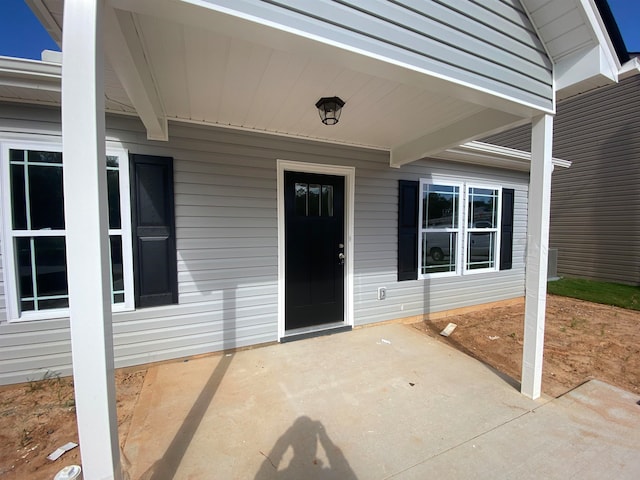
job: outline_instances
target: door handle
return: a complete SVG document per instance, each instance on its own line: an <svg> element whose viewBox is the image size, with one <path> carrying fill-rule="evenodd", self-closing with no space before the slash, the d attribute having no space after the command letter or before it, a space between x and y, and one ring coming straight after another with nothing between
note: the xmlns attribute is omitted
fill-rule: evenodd
<svg viewBox="0 0 640 480"><path fill-rule="evenodd" d="M344 265L344 262L345 256L343 252L339 252L341 253L338 253L339 264L342 265Z"/></svg>

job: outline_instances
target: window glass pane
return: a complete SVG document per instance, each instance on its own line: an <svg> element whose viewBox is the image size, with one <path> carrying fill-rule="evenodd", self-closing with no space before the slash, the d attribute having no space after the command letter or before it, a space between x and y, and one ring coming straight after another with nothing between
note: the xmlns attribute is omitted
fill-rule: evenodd
<svg viewBox="0 0 640 480"><path fill-rule="evenodd" d="M120 201L119 178L119 170L108 170L107 173L108 197L109 213L109 228L113 229L117 229L121 228Z"/></svg>
<svg viewBox="0 0 640 480"><path fill-rule="evenodd" d="M25 194L24 171L24 166L12 164L10 167L11 177L11 190L12 212L12 223L13 229L21 230L27 229L26 201Z"/></svg>
<svg viewBox="0 0 640 480"><path fill-rule="evenodd" d="M321 189L320 185L316 184L310 184L309 187L309 207L308 212L309 216L320 216L320 197Z"/></svg>
<svg viewBox="0 0 640 480"><path fill-rule="evenodd" d="M62 164L62 152L35 151L28 151L28 162L31 163L39 162L40 163L45 163Z"/></svg>
<svg viewBox="0 0 640 480"><path fill-rule="evenodd" d="M333 212L333 186L329 185L322 185L322 201L321 210L323 216L333 217L334 213Z"/></svg>
<svg viewBox="0 0 640 480"><path fill-rule="evenodd" d="M119 157L117 156L111 156L107 155L106 159L107 165L107 167L111 167L118 168L119 166Z"/></svg>
<svg viewBox="0 0 640 480"><path fill-rule="evenodd" d="M32 300L22 300L20 303L20 310L23 311L30 311L34 310L34 301Z"/></svg>
<svg viewBox="0 0 640 480"><path fill-rule="evenodd" d="M64 296L59 298L51 298L40 300L38 300L38 310L41 310L57 308L68 308L69 305L68 296Z"/></svg>
<svg viewBox="0 0 640 480"><path fill-rule="evenodd" d="M33 240L35 246L36 280L38 297L55 296L68 296L65 242L65 237L35 237Z"/></svg>
<svg viewBox="0 0 640 480"><path fill-rule="evenodd" d="M44 229L64 229L63 180L61 167L36 166L32 165L27 168L29 177L28 186L29 190L28 195L31 223L31 229L35 230Z"/></svg>
<svg viewBox="0 0 640 480"><path fill-rule="evenodd" d="M18 286L20 298L29 298L33 296L33 274L31 256L31 239L19 237L20 238L15 238L15 253L17 261Z"/></svg>
<svg viewBox="0 0 640 480"><path fill-rule="evenodd" d="M468 228L497 228L497 205L498 191L496 190L477 188L469 188L469 195Z"/></svg>
<svg viewBox="0 0 640 480"><path fill-rule="evenodd" d="M20 150L10 149L10 162L24 162L25 160L24 158L25 152L24 150Z"/></svg>
<svg viewBox="0 0 640 480"><path fill-rule="evenodd" d="M22 237L15 240L19 280L18 284L21 311L40 310L54 308L68 308L68 295L66 265L65 237ZM35 264L31 261L35 259Z"/></svg>
<svg viewBox="0 0 640 480"><path fill-rule="evenodd" d="M111 266L112 283L113 299L113 303L124 302L124 283L122 251L122 238L118 235L111 235L110 238ZM118 301L118 299L122 293L122 299Z"/></svg>
<svg viewBox="0 0 640 480"><path fill-rule="evenodd" d="M422 237L422 274L449 272L454 272L456 268L457 233L453 232L423 232Z"/></svg>
<svg viewBox="0 0 640 480"><path fill-rule="evenodd" d="M480 233L468 233L467 258L467 269L493 268L495 265L495 259L494 257L496 234L495 232L484 232Z"/></svg>
<svg viewBox="0 0 640 480"><path fill-rule="evenodd" d="M426 184L423 193L423 211L422 228L458 228L459 187L453 186Z"/></svg>
<svg viewBox="0 0 640 480"><path fill-rule="evenodd" d="M298 216L307 216L307 203L308 185L305 183L295 183L295 214Z"/></svg>

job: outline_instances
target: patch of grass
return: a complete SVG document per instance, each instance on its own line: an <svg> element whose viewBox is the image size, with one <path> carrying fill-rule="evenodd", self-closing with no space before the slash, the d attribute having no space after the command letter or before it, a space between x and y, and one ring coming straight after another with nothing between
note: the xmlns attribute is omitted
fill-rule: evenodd
<svg viewBox="0 0 640 480"><path fill-rule="evenodd" d="M570 326L573 329L578 329L582 327L586 322L586 320L580 318L574 317L571 319Z"/></svg>
<svg viewBox="0 0 640 480"><path fill-rule="evenodd" d="M562 278L562 279L548 283L548 292L552 294L585 300L595 303L617 306L625 309L640 310L640 287L613 283L589 280L573 278Z"/></svg>

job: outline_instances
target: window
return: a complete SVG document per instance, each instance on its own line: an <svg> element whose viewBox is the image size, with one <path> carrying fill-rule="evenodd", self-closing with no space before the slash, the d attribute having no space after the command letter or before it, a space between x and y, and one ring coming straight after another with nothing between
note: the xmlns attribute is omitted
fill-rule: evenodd
<svg viewBox="0 0 640 480"><path fill-rule="evenodd" d="M496 269L496 257L499 245L499 220L500 190L495 188L467 187L467 209L465 263L465 271L481 269Z"/></svg>
<svg viewBox="0 0 640 480"><path fill-rule="evenodd" d="M49 318L66 314L69 303L67 280L65 219L64 210L63 165L61 147L52 145L40 146L12 144L4 145L2 166L4 199L5 267L10 275L8 289L10 318L15 319ZM133 307L133 284L130 227L128 165L126 152L108 150L107 155L107 171L112 300L115 310Z"/></svg>
<svg viewBox="0 0 640 480"><path fill-rule="evenodd" d="M401 180L399 184L398 249L398 277L399 281L436 276L447 276L510 269L512 256L514 190L496 186L459 182L443 178L435 178L418 182Z"/></svg>
<svg viewBox="0 0 640 480"><path fill-rule="evenodd" d="M422 190L420 212L420 243L419 247L420 265L420 273L424 275L436 273L455 273L457 269L457 261L458 255L461 223L460 218L461 211L460 202L461 187L457 185L451 185L428 183L423 183Z"/></svg>

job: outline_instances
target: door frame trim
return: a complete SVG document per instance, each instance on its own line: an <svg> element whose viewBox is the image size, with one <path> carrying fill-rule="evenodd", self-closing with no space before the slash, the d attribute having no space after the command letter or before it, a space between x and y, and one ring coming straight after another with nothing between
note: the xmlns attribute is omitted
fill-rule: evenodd
<svg viewBox="0 0 640 480"><path fill-rule="evenodd" d="M277 159L277 206L278 228L278 342L285 336L285 214L284 191L284 171L290 171L308 173L324 174L345 177L344 207L345 257L346 255L344 285L344 326L354 326L354 209L355 187L355 167L340 166L300 162Z"/></svg>

